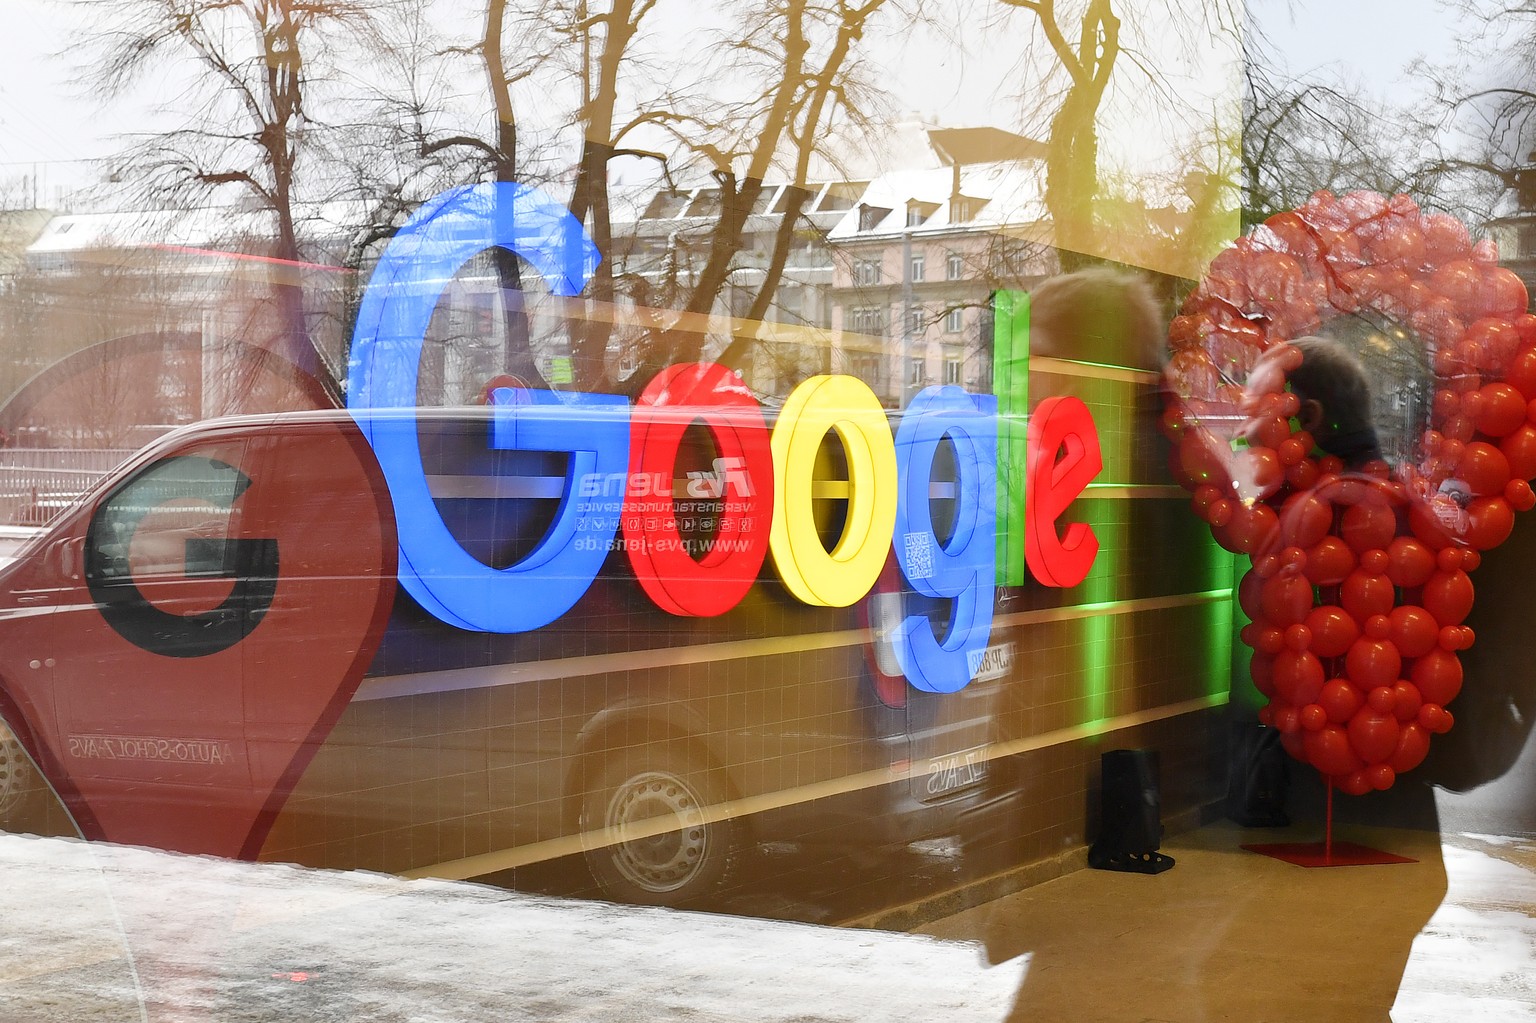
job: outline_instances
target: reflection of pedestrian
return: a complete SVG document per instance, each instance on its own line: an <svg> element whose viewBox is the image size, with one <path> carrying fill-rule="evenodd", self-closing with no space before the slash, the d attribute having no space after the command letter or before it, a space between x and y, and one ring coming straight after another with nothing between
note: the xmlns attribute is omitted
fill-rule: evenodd
<svg viewBox="0 0 1536 1023"><path fill-rule="evenodd" d="M1287 375L1291 390L1300 400L1298 424L1311 435L1320 449L1341 459L1347 469L1358 470L1383 459L1377 432L1372 419L1371 391L1363 366L1343 344L1330 338L1311 336L1293 340L1289 345L1302 353L1302 363Z"/></svg>

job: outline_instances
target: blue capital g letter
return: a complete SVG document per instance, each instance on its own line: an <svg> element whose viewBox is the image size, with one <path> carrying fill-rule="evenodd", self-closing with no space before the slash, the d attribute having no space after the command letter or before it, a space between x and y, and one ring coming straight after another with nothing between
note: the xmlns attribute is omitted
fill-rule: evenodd
<svg viewBox="0 0 1536 1023"><path fill-rule="evenodd" d="M557 297L579 294L602 257L579 223L566 209L536 189L508 182L453 188L423 205L389 243L366 288L354 332L349 369L348 407L373 448L389 486L398 521L400 582L423 607L443 621L467 630L503 633L530 631L548 624L569 610L586 591L608 553L620 516L603 508L601 488L584 497L583 479L623 477L628 465L628 403L621 395L533 393L529 404L495 403L487 443L494 448L570 452L564 491L554 522L535 550L515 565L496 570L465 551L438 513L426 479L415 413L420 359L427 327L445 287L467 260L494 245L508 249L529 262Z"/></svg>
<svg viewBox="0 0 1536 1023"><path fill-rule="evenodd" d="M976 675L989 639L994 614L997 427L997 399L990 395L972 395L955 386L927 387L911 401L894 438L901 477L895 532L895 550L901 570L915 591L926 597L953 601L944 639L937 639L928 613L908 613L898 628L895 646L898 662L911 685L921 690L943 694L960 690ZM939 542L930 510L932 467L940 445L947 439L955 451L956 471L954 524L946 543Z"/></svg>

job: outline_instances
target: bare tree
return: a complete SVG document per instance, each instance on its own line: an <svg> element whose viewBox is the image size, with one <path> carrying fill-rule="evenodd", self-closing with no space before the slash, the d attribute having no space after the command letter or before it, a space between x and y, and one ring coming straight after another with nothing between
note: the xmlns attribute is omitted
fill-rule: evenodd
<svg viewBox="0 0 1536 1023"><path fill-rule="evenodd" d="M167 74L180 88L163 106L181 122L170 130L137 138L125 158L125 174L140 184L149 200L181 209L201 205L217 194L231 193L270 218L275 322L268 337L256 339L315 376L333 400L341 400L334 354L319 351L308 325L300 269L305 255L299 229L305 185L322 189L331 184L319 167L308 167L324 144L328 125L319 114L339 56L348 45L370 47L376 37L376 15L393 6L392 0L81 0L96 27L83 50L91 56L82 68L84 81L99 94L110 95Z"/></svg>
<svg viewBox="0 0 1536 1023"><path fill-rule="evenodd" d="M1124 0L1086 0L1076 3L1053 0L998 0L1003 6L1033 12L1049 53L1048 67L1052 65L1066 84L1056 89L1032 85L1032 94L1038 97L1028 114L1048 121L1045 202L1050 215L1064 270L1094 261L1102 248L1096 202L1102 187L1099 117L1107 95L1128 73L1140 77L1139 87L1158 96L1170 107L1184 105L1177 87L1164 71L1167 55L1155 56L1156 47L1192 49L1207 47L1220 36L1234 42L1240 35L1236 7L1227 0L1210 0L1196 4ZM1133 43L1142 38L1152 53L1144 53ZM1210 116L1210 111L1192 111L1196 118Z"/></svg>
<svg viewBox="0 0 1536 1023"><path fill-rule="evenodd" d="M588 224L600 249L611 239L608 163L618 156L640 156L660 161L668 177L701 165L719 191L711 225L697 240L677 304L681 313L702 316L714 309L733 272L739 268L748 222L775 170L788 177L789 191L778 212L778 226L746 319L763 319L782 278L806 201L811 164L829 128L839 116L859 117L859 100L866 94L857 58L859 43L870 20L884 8L903 10L898 0L829 1L791 0L743 5L731 33L717 50L732 57L730 66L715 69L716 77L749 83L739 98L691 97L670 91L649 99L621 96L622 69L652 0L615 0L604 14L571 22L582 32L599 35L591 70L583 69L585 100L579 117L584 140L573 193L572 211ZM616 386L607 364L609 332L601 315L578 335L574 351L578 386ZM639 360L643 367L661 361L702 357L705 336L698 331L661 332ZM600 267L591 294L600 305L615 301L617 288L612 263ZM716 356L728 365L740 365L754 349L754 338L739 334ZM645 293L654 299L657 290L647 285Z"/></svg>
<svg viewBox="0 0 1536 1023"><path fill-rule="evenodd" d="M1454 57L1438 65L1419 62L1413 70L1433 85L1440 118L1429 126L1449 151L1426 161L1426 172L1442 176L1443 186L1471 217L1490 217L1504 205L1510 192L1521 210L1536 209L1536 71L1536 5L1488 0L1457 0L1449 5L1460 15L1458 22L1463 28Z"/></svg>
<svg viewBox="0 0 1536 1023"><path fill-rule="evenodd" d="M1323 78L1295 79L1257 59L1247 65L1242 141L1241 185L1244 226L1249 228L1278 212L1298 207L1319 189L1338 191L1366 189L1386 194L1407 193L1423 204L1445 207L1451 201L1445 190L1448 165L1436 156L1429 126L1370 98L1340 81Z"/></svg>

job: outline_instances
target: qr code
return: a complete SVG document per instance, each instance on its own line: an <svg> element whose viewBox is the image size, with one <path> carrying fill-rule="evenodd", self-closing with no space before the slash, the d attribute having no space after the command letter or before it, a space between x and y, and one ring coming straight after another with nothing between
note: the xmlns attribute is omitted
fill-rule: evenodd
<svg viewBox="0 0 1536 1023"><path fill-rule="evenodd" d="M904 570L910 580L927 579L933 577L934 571L933 538L928 533L905 533L904 538L905 561Z"/></svg>

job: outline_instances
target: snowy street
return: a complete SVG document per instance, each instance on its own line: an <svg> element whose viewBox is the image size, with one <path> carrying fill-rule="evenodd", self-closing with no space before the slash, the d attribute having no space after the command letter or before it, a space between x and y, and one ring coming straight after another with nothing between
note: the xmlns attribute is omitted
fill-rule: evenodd
<svg viewBox="0 0 1536 1023"><path fill-rule="evenodd" d="M990 967L978 945L911 935L542 898L484 886L236 862L65 840L0 835L0 1018L7 1023L174 1023L199 1021L546 1021L833 1021L1002 1020L1020 986L1029 957Z"/></svg>

